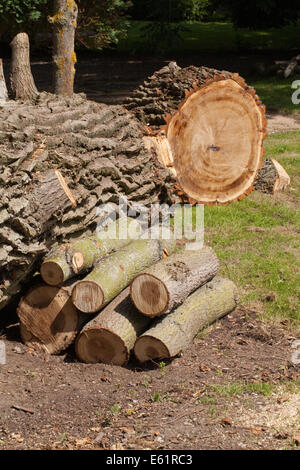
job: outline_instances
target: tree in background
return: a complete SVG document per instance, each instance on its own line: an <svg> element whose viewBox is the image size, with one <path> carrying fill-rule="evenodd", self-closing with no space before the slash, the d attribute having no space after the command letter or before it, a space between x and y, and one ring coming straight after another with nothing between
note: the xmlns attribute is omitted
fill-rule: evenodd
<svg viewBox="0 0 300 470"><path fill-rule="evenodd" d="M246 2L242 2L239 0L214 0L215 6L224 10L227 11L233 22L235 27L239 28L244 27L254 29L278 28L290 23L296 23L299 18L299 0L254 0Z"/></svg>
<svg viewBox="0 0 300 470"><path fill-rule="evenodd" d="M0 0L0 8L1 22L7 35L12 39L10 43L12 54L10 77L11 90L14 98L23 100L32 99L38 94L31 71L30 65L29 38L27 32L28 25L36 21L41 17L43 9L48 0Z"/></svg>
<svg viewBox="0 0 300 470"><path fill-rule="evenodd" d="M77 0L78 7L79 11L76 35L77 43L86 47L100 50L118 44L120 38L125 37L129 24L127 13L128 9L132 6L131 0Z"/></svg>

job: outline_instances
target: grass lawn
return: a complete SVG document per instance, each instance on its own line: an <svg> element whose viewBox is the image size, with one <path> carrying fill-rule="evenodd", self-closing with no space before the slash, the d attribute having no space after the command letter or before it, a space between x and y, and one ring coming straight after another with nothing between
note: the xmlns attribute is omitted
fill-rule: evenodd
<svg viewBox="0 0 300 470"><path fill-rule="evenodd" d="M294 104L291 98L296 89L291 89L292 82L296 80L300 80L300 75L293 75L291 78L287 79L278 76L270 77L263 77L255 78L251 77L247 78L247 83L255 88L259 97L266 106L267 111L272 111L283 112L289 114L296 114L300 113L300 104Z"/></svg>
<svg viewBox="0 0 300 470"><path fill-rule="evenodd" d="M284 166L291 178L291 184L287 190L276 195L269 195L254 191L247 197L240 201L223 206L205 206L205 241L214 248L219 257L221 266L220 273L225 276L231 278L239 287L241 296L240 300L243 305L254 305L264 318L278 319L294 326L299 323L300 316L300 175L299 152L300 148L300 131L276 134L266 138L266 156L273 156ZM258 226L263 231L255 231Z"/></svg>
<svg viewBox="0 0 300 470"><path fill-rule="evenodd" d="M167 52L188 53L196 53L200 51L232 51L262 51L275 50L279 51L284 50L297 51L300 46L299 24L291 26L286 26L279 29L261 30L248 30L246 28L235 30L231 22L212 22L208 23L195 22L182 25L187 29L181 35L183 40L181 44L168 47ZM132 53L137 51L147 53L149 50L149 42L143 31L148 22L144 21L132 21L129 29L127 38L121 41L118 48L120 52ZM166 38L160 37L160 43Z"/></svg>

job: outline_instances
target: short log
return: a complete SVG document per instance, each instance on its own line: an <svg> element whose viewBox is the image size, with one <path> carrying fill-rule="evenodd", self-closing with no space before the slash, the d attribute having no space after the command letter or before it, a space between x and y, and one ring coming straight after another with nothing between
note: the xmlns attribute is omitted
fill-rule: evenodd
<svg viewBox="0 0 300 470"><path fill-rule="evenodd" d="M184 250L160 261L141 273L137 275L131 284L130 291L132 301L138 310L143 314L153 317L168 313L183 302L191 292L213 278L217 273L219 265L218 259L214 251L209 247L205 247L200 250Z"/></svg>
<svg viewBox="0 0 300 470"><path fill-rule="evenodd" d="M149 325L151 320L139 313L132 303L129 294L129 286L123 291L94 318L84 326L76 340L75 347L76 354L79 359L86 363L98 363L98 362L123 366L128 362L131 350L133 349L137 337L144 332Z"/></svg>
<svg viewBox="0 0 300 470"><path fill-rule="evenodd" d="M175 356L189 347L198 332L233 310L237 305L237 289L233 282L227 279L216 277L214 279L198 289L186 299L184 303L170 314L165 316L161 319L156 320L153 326L139 337L136 342L134 348L135 355L140 362L156 359L170 358Z"/></svg>

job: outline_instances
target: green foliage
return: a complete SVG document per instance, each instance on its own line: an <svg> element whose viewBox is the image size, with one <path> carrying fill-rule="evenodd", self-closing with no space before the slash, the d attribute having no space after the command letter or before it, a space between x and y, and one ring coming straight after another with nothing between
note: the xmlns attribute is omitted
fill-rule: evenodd
<svg viewBox="0 0 300 470"><path fill-rule="evenodd" d="M233 22L236 27L246 27L252 29L261 28L265 29L275 27L280 27L290 23L296 23L299 16L299 0L285 0L284 2L281 0L253 0L250 2L242 2L239 0L215 0L215 4L222 9L225 9L231 17Z"/></svg>
<svg viewBox="0 0 300 470"><path fill-rule="evenodd" d="M19 24L38 20L41 16L43 7L49 0L0 0L0 9L1 19L7 22L11 22L12 21Z"/></svg>
<svg viewBox="0 0 300 470"><path fill-rule="evenodd" d="M117 45L120 39L125 37L129 26L128 17L126 13L131 4L131 0L77 0L78 9L79 9L77 30L76 35L77 43L89 48L103 49L113 45Z"/></svg>
<svg viewBox="0 0 300 470"><path fill-rule="evenodd" d="M194 21L206 19L207 15L211 14L213 6L212 0L143 0L145 1L137 0L133 0L133 6L129 12L133 19L143 20L171 22L190 21Z"/></svg>

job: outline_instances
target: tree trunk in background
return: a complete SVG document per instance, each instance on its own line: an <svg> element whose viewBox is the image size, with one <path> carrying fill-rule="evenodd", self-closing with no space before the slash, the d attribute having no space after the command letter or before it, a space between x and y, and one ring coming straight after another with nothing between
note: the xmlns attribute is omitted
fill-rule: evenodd
<svg viewBox="0 0 300 470"><path fill-rule="evenodd" d="M12 41L10 45L11 46L12 54L10 78L11 88L14 99L19 100L33 100L39 94L35 84L31 71L30 62L30 53L29 38L27 34L23 32L17 34Z"/></svg>
<svg viewBox="0 0 300 470"><path fill-rule="evenodd" d="M3 71L3 67L2 60L0 57L0 105L2 105L7 101L8 97L7 89L4 75Z"/></svg>
<svg viewBox="0 0 300 470"><path fill-rule="evenodd" d="M74 83L76 56L74 49L75 29L76 31L78 10L75 0L54 0L54 17L49 17L49 21L53 26L53 51L54 73L53 82L55 94L71 96L74 91Z"/></svg>

